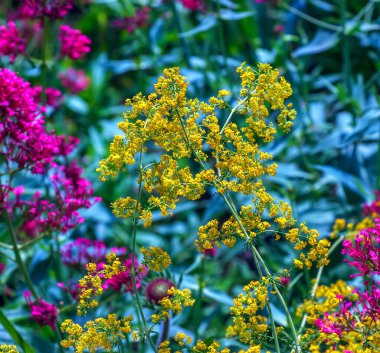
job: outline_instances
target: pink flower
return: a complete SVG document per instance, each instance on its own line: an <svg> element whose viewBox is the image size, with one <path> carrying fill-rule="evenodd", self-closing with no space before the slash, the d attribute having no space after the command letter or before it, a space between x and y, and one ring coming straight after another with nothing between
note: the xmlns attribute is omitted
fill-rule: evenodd
<svg viewBox="0 0 380 353"><path fill-rule="evenodd" d="M191 10L200 10L204 8L204 4L202 0L181 0L182 4L185 8L187 8Z"/></svg>
<svg viewBox="0 0 380 353"><path fill-rule="evenodd" d="M376 195L376 199L372 202L369 204L364 204L363 207L363 213L365 216L370 215L380 215L380 193L379 191L375 191L374 194Z"/></svg>
<svg viewBox="0 0 380 353"><path fill-rule="evenodd" d="M66 293L67 293L71 296L73 300L78 300L80 292L81 292L81 286L77 283L73 281L71 281L67 284L66 284L63 282L58 282L57 285L60 288Z"/></svg>
<svg viewBox="0 0 380 353"><path fill-rule="evenodd" d="M150 10L150 8L149 7L145 7L141 9L137 9L134 16L126 17L121 19L117 19L112 22L115 27L123 30L127 30L129 33L133 33L137 28L140 28L147 24L148 18L148 14Z"/></svg>
<svg viewBox="0 0 380 353"><path fill-rule="evenodd" d="M58 90L54 88L50 87L49 87L45 89L46 99L46 105L53 107L55 107L59 106L62 102L62 93Z"/></svg>
<svg viewBox="0 0 380 353"><path fill-rule="evenodd" d="M49 17L52 20L60 19L66 16L68 12L72 9L74 0L24 0L24 2L21 6L17 12L14 17L20 19L36 19L45 16Z"/></svg>
<svg viewBox="0 0 380 353"><path fill-rule="evenodd" d="M1 262L0 263L0 274L2 274L4 272L5 268L5 264Z"/></svg>
<svg viewBox="0 0 380 353"><path fill-rule="evenodd" d="M291 279L289 278L291 277L283 277L280 279L280 283L285 287L287 287L289 284Z"/></svg>
<svg viewBox="0 0 380 353"><path fill-rule="evenodd" d="M61 54L70 58L73 60L76 60L84 57L86 53L90 52L90 48L91 40L86 36L82 34L80 30L72 28L67 25L61 25L59 33L59 39L61 43Z"/></svg>
<svg viewBox="0 0 380 353"><path fill-rule="evenodd" d="M217 253L217 249L218 248L214 247L211 249L204 249L203 253L207 256L211 257L215 257Z"/></svg>
<svg viewBox="0 0 380 353"><path fill-rule="evenodd" d="M124 291L134 293L134 288L131 275L132 263L132 253L129 257L126 261L125 259L123 266L125 266L125 270L117 275L112 276L111 278L106 280L103 286L104 289L108 289L110 288L115 291L119 291L124 290ZM135 272L136 284L137 289L141 288L142 284L142 278L146 275L147 271L146 266L141 266L136 258L134 260L134 268Z"/></svg>
<svg viewBox="0 0 380 353"><path fill-rule="evenodd" d="M79 93L84 90L89 86L90 82L90 80L83 70L76 70L72 68L70 68L66 71L58 74L59 79L60 79L63 86L68 89L70 93L75 94Z"/></svg>
<svg viewBox="0 0 380 353"><path fill-rule="evenodd" d="M170 289L175 286L174 285L169 279L163 278L158 278L148 283L148 284L146 288L146 295L148 300L156 304L168 295L167 293L169 289Z"/></svg>
<svg viewBox="0 0 380 353"><path fill-rule="evenodd" d="M31 312L31 319L37 322L41 326L48 325L55 331L55 326L57 319L58 311L55 305L48 303L42 299L38 299L33 301L31 299L31 294L29 291L25 291L24 294L25 299L30 308Z"/></svg>
<svg viewBox="0 0 380 353"><path fill-rule="evenodd" d="M42 114L46 109L38 105L37 95L39 90L32 88L28 82L26 82L12 71L7 69L0 69L0 142L3 147L1 152L8 161L16 164L14 169L29 169L36 174L44 173L46 166L54 166L53 160L60 152L60 148L62 144L62 137L57 136L53 133L47 133Z"/></svg>
<svg viewBox="0 0 380 353"><path fill-rule="evenodd" d="M342 254L348 255L350 259L344 260L351 266L355 268L360 272L351 276L355 277L360 276L366 276L371 274L380 275L380 219L376 219L374 228L363 229L355 238L355 243L353 244L348 240L343 241L343 247Z"/></svg>
<svg viewBox="0 0 380 353"><path fill-rule="evenodd" d="M25 54L26 48L26 40L20 37L20 33L16 27L15 23L11 20L8 24L9 29L5 26L0 26L0 54L5 55L9 55L12 63L13 63L18 54Z"/></svg>
<svg viewBox="0 0 380 353"><path fill-rule="evenodd" d="M61 247L61 251L62 261L65 265L70 266L74 266L81 267L85 265L90 262L97 263L102 262L106 260L106 256L109 251L104 243L98 240L92 240L85 238L78 238L73 241L71 241ZM113 246L110 250L118 256L126 254L126 248L122 247L118 248Z"/></svg>

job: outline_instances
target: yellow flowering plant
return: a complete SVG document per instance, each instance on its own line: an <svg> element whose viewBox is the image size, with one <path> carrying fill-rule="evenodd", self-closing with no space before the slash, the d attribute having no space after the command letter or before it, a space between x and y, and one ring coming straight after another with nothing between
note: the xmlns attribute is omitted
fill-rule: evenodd
<svg viewBox="0 0 380 353"><path fill-rule="evenodd" d="M198 299L193 298L189 288L179 288L181 280L174 280L168 268L172 260L166 251L154 245L138 249L138 227L140 223L146 228L152 224L152 214L158 210L163 216L172 216L182 199L198 201L207 193L216 193L230 211L225 219L211 219L199 228L194 247L205 256L223 246L230 248L242 241L253 256L258 278L247 284L234 300L230 310L231 322L226 329L226 336L240 341L245 347L241 352L258 352L262 349L272 350L278 353L286 351L302 352L292 312L283 295L283 288L292 271L324 266L328 263L329 240L321 239L317 231L297 222L288 203L275 198L268 190L264 178L275 175L277 167L265 146L274 140L277 134L289 133L297 112L286 101L292 94L290 83L268 64L259 64L255 69L243 63L237 70L241 80L241 88L235 106L230 104L230 91L222 90L206 102L187 98L188 83L178 68L166 69L154 86L155 91L147 96L140 93L126 101L127 110L118 126L121 131L112 141L108 157L101 161L97 170L100 180L104 182L124 171L127 165L135 165L137 169L137 195L122 195L110 205L115 216L124 219L130 219L132 224L132 264L141 252L143 265L158 278L146 287L151 314L147 313L137 285L138 271L132 265L130 270L136 311L134 319L128 317L128 330L112 316L112 323L108 323L109 319L97 319L86 324L87 331L71 321L65 321L61 329L70 336L61 343L65 347L73 346L77 352L99 348L110 349L123 338L142 343L147 340L155 353L170 353L175 346L176 351L211 352L229 353L231 349L214 340L197 340L191 348L191 339L181 332L177 333L173 341L167 340L171 316L180 314L184 307L193 306L203 293L198 290ZM78 314L87 314L88 309L96 309L98 302L95 298L103 293L103 281L126 270L115 254L110 254L105 265L100 269L94 264L87 264L87 275L80 280ZM290 243L298 254L289 268L271 270L259 250L260 242L269 237ZM287 324L279 327L273 312L273 303L280 304ZM160 151L157 159L151 161L148 154L151 149ZM237 202L239 195L243 195L251 201L239 206ZM102 346L101 338L104 332L111 332ZM158 335L156 330L161 322L163 334Z"/></svg>

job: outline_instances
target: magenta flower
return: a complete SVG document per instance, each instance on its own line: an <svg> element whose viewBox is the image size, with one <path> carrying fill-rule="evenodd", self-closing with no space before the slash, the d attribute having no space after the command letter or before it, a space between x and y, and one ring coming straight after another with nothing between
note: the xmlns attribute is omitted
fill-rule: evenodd
<svg viewBox="0 0 380 353"><path fill-rule="evenodd" d="M287 287L289 284L291 279L289 278L291 277L281 277L280 282L284 287Z"/></svg>
<svg viewBox="0 0 380 353"><path fill-rule="evenodd" d="M134 293L134 288L131 275L132 263L132 254L130 254L129 258L123 262L123 266L125 266L126 270L118 274L113 276L105 281L103 288L106 289L112 288L115 291L119 291L124 290L125 292L129 292ZM137 289L140 289L142 285L142 278L147 274L147 270L145 266L141 266L136 258L134 260L134 268L135 272L136 284ZM101 269L103 264L99 264L99 266Z"/></svg>
<svg viewBox="0 0 380 353"><path fill-rule="evenodd" d="M75 94L77 94L84 90L89 86L90 82L90 80L83 70L76 70L72 68L70 68L66 71L58 74L59 79L60 79L63 86L68 89L70 93Z"/></svg>
<svg viewBox="0 0 380 353"><path fill-rule="evenodd" d="M174 285L169 279L163 278L158 278L148 283L148 284L146 288L146 295L148 300L156 304L168 295L167 293L169 289L170 289L175 286Z"/></svg>
<svg viewBox="0 0 380 353"><path fill-rule="evenodd" d="M5 25L0 26L0 54L10 56L11 63L13 63L18 54L22 54L21 55L25 54L26 48L26 40L21 37L19 32L14 22L10 21L8 24L9 29Z"/></svg>
<svg viewBox="0 0 380 353"><path fill-rule="evenodd" d="M74 1L72 0L25 0L21 6L18 10L14 17L21 19L36 19L41 17L46 16L53 20L61 19L66 16L68 12L72 9Z"/></svg>
<svg viewBox="0 0 380 353"><path fill-rule="evenodd" d="M193 10L201 10L204 8L204 4L202 0L181 0L183 6L188 9Z"/></svg>
<svg viewBox="0 0 380 353"><path fill-rule="evenodd" d="M55 305L48 303L42 299L38 299L33 301L31 299L31 294L29 291L25 291L24 294L25 299L30 308L31 312L31 319L37 322L41 326L48 325L55 331L55 326L57 319L58 311Z"/></svg>
<svg viewBox="0 0 380 353"><path fill-rule="evenodd" d="M90 47L91 41L88 37L82 34L80 30L72 28L67 25L61 25L59 33L59 39L61 43L61 54L70 58L73 60L76 60L84 57L90 51Z"/></svg>
<svg viewBox="0 0 380 353"><path fill-rule="evenodd" d="M364 216L371 215L380 216L380 193L379 191L375 191L374 194L376 195L376 199L372 202L369 204L364 204L363 207L363 212Z"/></svg>
<svg viewBox="0 0 380 353"><path fill-rule="evenodd" d="M218 248L214 247L211 249L204 249L203 253L207 256L211 257L215 257L217 253L217 249Z"/></svg>
<svg viewBox="0 0 380 353"><path fill-rule="evenodd" d="M46 99L46 105L53 107L55 107L59 106L62 102L62 97L63 99L62 93L58 90L54 88L50 87L49 87L45 89Z"/></svg>
<svg viewBox="0 0 380 353"><path fill-rule="evenodd" d="M126 254L126 248L122 247L119 248L115 247L108 249L104 243L98 240L92 240L85 238L78 238L73 241L71 241L61 247L61 251L62 261L65 265L70 266L82 267L90 262L97 263L103 262L106 260L106 256L109 251L114 252L118 256Z"/></svg>
<svg viewBox="0 0 380 353"><path fill-rule="evenodd" d="M115 27L123 30L127 30L129 33L133 33L137 28L140 28L147 24L148 18L148 14L151 8L147 7L143 7L145 8L137 9L136 11L134 15L135 16L126 17L121 19L117 19L112 22Z"/></svg>
<svg viewBox="0 0 380 353"><path fill-rule="evenodd" d="M60 288L66 293L67 293L71 296L74 301L78 300L79 296L79 295L81 292L81 286L77 283L73 281L71 281L67 284L63 282L58 282L57 285Z"/></svg>
<svg viewBox="0 0 380 353"><path fill-rule="evenodd" d="M374 228L363 229L356 237L353 245L348 239L343 242L343 247L342 254L349 256L349 259L343 260L351 266L356 268L359 272L352 277L372 275L380 275L380 219L376 219Z"/></svg>
<svg viewBox="0 0 380 353"><path fill-rule="evenodd" d="M44 124L44 119L42 115L45 109L39 106L37 100L38 90L32 88L28 82L26 82L12 71L7 69L0 69L0 142L3 148L1 152L8 161L15 164L13 169L30 169L32 173L39 174L44 173L47 166L54 166L54 158L59 155L64 137L57 136L52 133L47 133ZM12 163L8 167L12 168Z"/></svg>

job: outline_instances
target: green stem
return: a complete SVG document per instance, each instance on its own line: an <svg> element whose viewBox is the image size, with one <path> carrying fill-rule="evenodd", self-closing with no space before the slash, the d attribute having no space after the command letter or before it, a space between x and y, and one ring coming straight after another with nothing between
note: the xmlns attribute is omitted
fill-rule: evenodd
<svg viewBox="0 0 380 353"><path fill-rule="evenodd" d="M276 350L277 353L281 353L280 349L279 344L276 327L273 317L272 310L268 301L266 304L267 311L271 322L272 330L274 338ZM261 279L263 276L263 274L259 263L257 258L256 254L252 251L254 261L257 269Z"/></svg>
<svg viewBox="0 0 380 353"><path fill-rule="evenodd" d="M185 38L180 35L184 32L183 31L182 25L180 19L180 15L178 11L177 12L176 2L175 0L171 0L170 3L173 11L175 24L177 28L178 34L179 39L182 47L185 59L187 65L191 68L190 53L189 47L187 42Z"/></svg>
<svg viewBox="0 0 380 353"><path fill-rule="evenodd" d="M343 49L342 52L342 58L343 66L342 64L343 73L342 71L343 76L345 89L351 99L351 91L352 93L351 84L351 68L350 47L349 38L346 32L346 23L347 7L346 0L340 0L341 25L342 29L341 33L343 37L342 40ZM356 125L355 114L354 115L354 126Z"/></svg>
<svg viewBox="0 0 380 353"><path fill-rule="evenodd" d="M217 21L218 23L217 28L218 34L219 44L223 58L223 67L226 71L227 69L227 54L226 47L225 38L223 30L223 26L220 11L220 0L217 0Z"/></svg>
<svg viewBox="0 0 380 353"><path fill-rule="evenodd" d="M307 21L313 24L323 28L338 32L342 31L342 27L340 26L336 26L323 21L317 19L308 15L297 9L289 5L284 2L283 7L290 12Z"/></svg>
<svg viewBox="0 0 380 353"><path fill-rule="evenodd" d="M201 312L202 314L202 301L203 291L205 284L204 279L203 281L204 263L204 257L202 257L201 260L200 269L200 273L198 281L199 289L197 295L196 305L194 309L195 337L194 342L197 342L199 337L199 328L201 321L202 317Z"/></svg>
<svg viewBox="0 0 380 353"><path fill-rule="evenodd" d="M254 253L263 266L265 272L268 277L272 277L271 273L267 267L263 259L253 244L251 244L251 239L242 222L234 204L232 198L230 203L225 193L220 192L220 194L236 220L246 239L251 245ZM290 326L293 337L294 337L297 353L301 353L301 349L299 343L298 336L290 313L286 303L283 297L276 284L274 282L273 286L278 296L287 316ZM182 127L188 146L197 159L202 168L207 171L205 164L200 159L198 154L192 146L183 121L176 107L175 110L178 117Z"/></svg>
<svg viewBox="0 0 380 353"><path fill-rule="evenodd" d="M142 147L140 150L139 171L138 192L136 205L133 216L132 246L132 253L131 276L133 284L134 293L138 308L139 313L142 321L144 331L143 333L146 337L155 353L159 353L150 335L150 332L147 327L147 322L144 314L139 295L136 282L136 274L134 266L135 260L136 242L137 236L137 232L138 216L141 197L142 191L142 173L143 169L142 162Z"/></svg>
<svg viewBox="0 0 380 353"><path fill-rule="evenodd" d="M32 282L28 272L24 263L21 256L18 246L16 233L11 220L9 214L7 210L6 209L3 213L4 217L10 233L13 246L13 249L18 266L23 275L24 279L27 284L29 289L33 296L37 299L39 298L38 294Z"/></svg>
<svg viewBox="0 0 380 353"><path fill-rule="evenodd" d="M220 132L220 136L221 135L230 121L235 112L248 98L249 97L246 97L240 101L231 111L224 124Z"/></svg>
<svg viewBox="0 0 380 353"><path fill-rule="evenodd" d="M252 252L255 254L262 265L267 276L272 277L270 270L266 266L265 262L256 248L251 242L251 240L238 214L234 205L230 203L225 194L221 194L225 202L229 208L234 217L238 223L239 227L243 232L246 239L251 245ZM290 313L287 305L283 297L276 284L273 282L273 287L275 291L278 296L287 316L292 333L293 337L295 341L297 352L300 353L301 351L300 347L297 333Z"/></svg>
<svg viewBox="0 0 380 353"><path fill-rule="evenodd" d="M317 289L323 272L324 266L323 266L318 269L318 270L315 282L314 282L311 293L311 299L315 299L316 291ZM328 257L332 253L343 240L345 238L342 236L338 238L330 248L328 252ZM306 312L302 318L302 319L298 332L299 339L301 335L304 328L306 324L307 316Z"/></svg>

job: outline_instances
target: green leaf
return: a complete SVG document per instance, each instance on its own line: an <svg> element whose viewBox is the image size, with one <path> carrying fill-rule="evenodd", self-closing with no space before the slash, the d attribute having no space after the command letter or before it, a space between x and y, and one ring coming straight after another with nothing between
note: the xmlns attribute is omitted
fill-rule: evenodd
<svg viewBox="0 0 380 353"><path fill-rule="evenodd" d="M4 328L9 334L12 338L14 340L15 344L22 348L22 350L26 353L36 353L34 349L28 344L18 332L14 326L7 318L4 314L2 310L0 308L0 322Z"/></svg>

